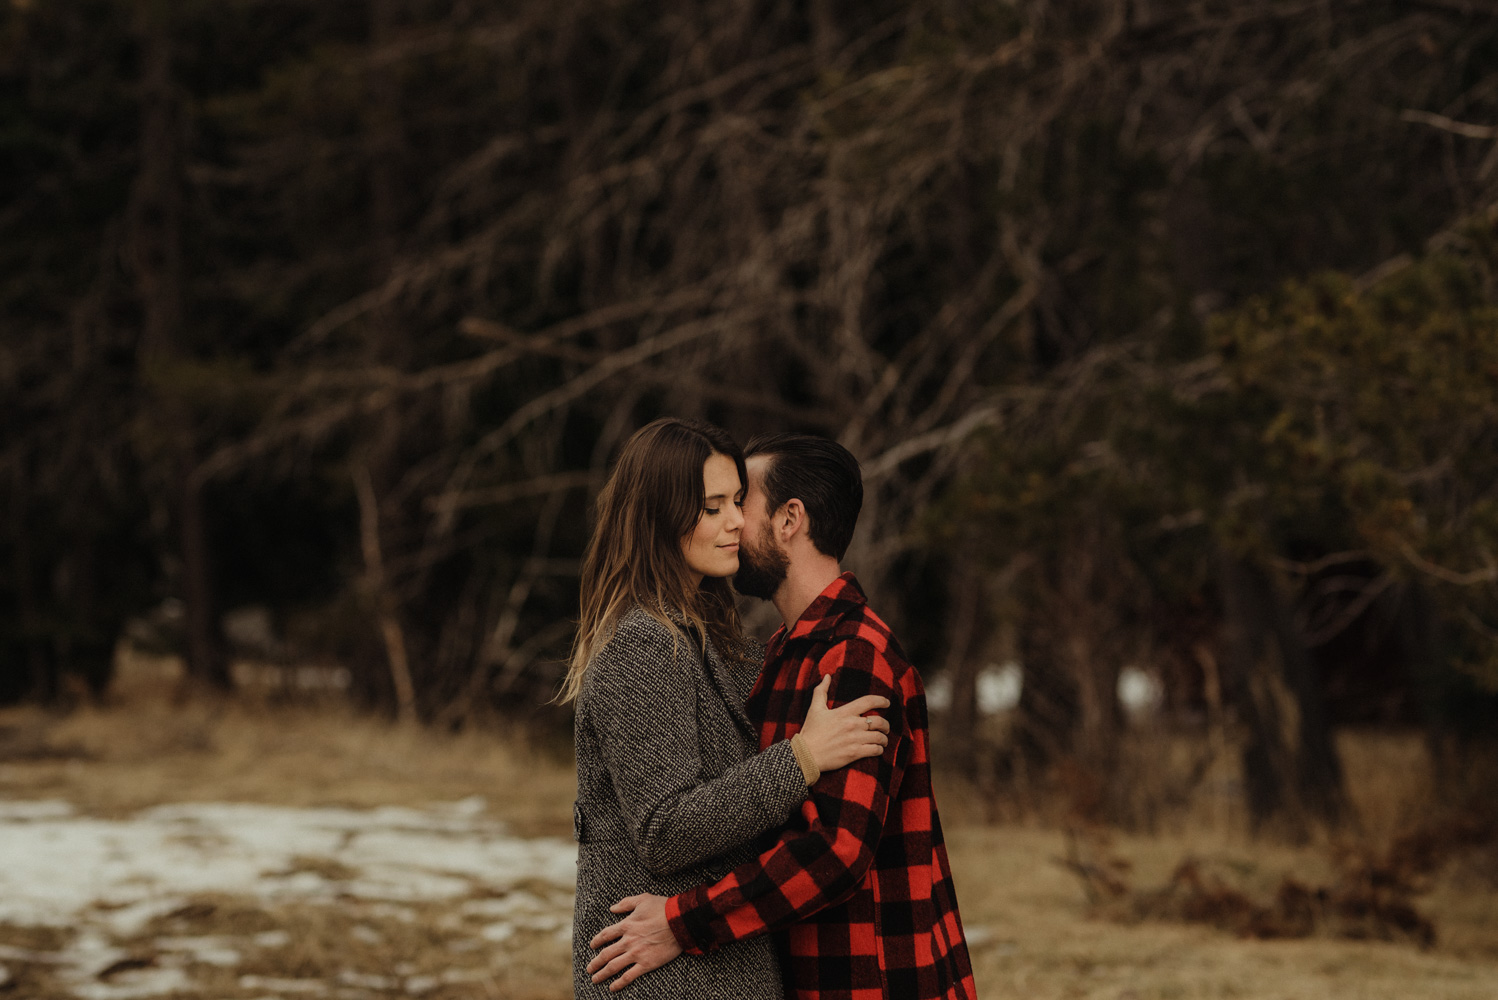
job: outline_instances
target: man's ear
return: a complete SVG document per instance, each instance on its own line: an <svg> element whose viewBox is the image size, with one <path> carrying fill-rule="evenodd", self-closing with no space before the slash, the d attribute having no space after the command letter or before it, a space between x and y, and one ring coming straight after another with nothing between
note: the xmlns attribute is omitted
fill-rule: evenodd
<svg viewBox="0 0 1498 1000"><path fill-rule="evenodd" d="M799 499L792 498L785 503L776 514L775 529L780 541L784 544L789 542L798 532L804 531L809 523L805 509L802 503Z"/></svg>

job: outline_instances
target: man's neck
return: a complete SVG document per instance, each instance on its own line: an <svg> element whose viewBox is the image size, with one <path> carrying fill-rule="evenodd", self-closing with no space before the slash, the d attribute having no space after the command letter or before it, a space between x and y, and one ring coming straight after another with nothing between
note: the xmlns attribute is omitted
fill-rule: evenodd
<svg viewBox="0 0 1498 1000"><path fill-rule="evenodd" d="M842 572L837 560L824 556L819 556L814 559L791 563L785 579L777 589L772 599L788 630L792 628L809 606Z"/></svg>

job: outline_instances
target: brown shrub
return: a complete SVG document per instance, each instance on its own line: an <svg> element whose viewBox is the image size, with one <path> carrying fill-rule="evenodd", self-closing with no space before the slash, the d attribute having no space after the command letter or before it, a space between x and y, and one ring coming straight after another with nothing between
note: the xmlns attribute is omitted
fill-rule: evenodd
<svg viewBox="0 0 1498 1000"><path fill-rule="evenodd" d="M1317 935L1358 940L1408 941L1426 949L1436 943L1436 926L1416 908L1416 898L1429 888L1432 876L1455 858L1498 844L1498 823L1469 816L1423 827L1397 838L1384 852L1363 845L1345 846L1334 853L1337 875L1326 885L1311 885L1285 874L1271 899L1258 899L1237 880L1194 857L1183 860L1162 887L1136 890L1128 881L1129 862L1114 855L1105 832L1076 828L1069 831L1067 857L1056 860L1080 879L1091 903L1100 914L1122 921L1163 920L1208 924L1244 937L1257 939L1302 938Z"/></svg>

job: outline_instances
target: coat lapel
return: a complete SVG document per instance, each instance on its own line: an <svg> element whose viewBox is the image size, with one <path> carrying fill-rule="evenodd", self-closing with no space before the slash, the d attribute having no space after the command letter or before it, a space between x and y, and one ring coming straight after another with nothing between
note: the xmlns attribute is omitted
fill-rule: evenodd
<svg viewBox="0 0 1498 1000"><path fill-rule="evenodd" d="M745 693L738 677L734 675L733 668L726 663L712 644L708 642L706 656L708 677L725 703L735 723L750 741L757 740L756 731L745 710Z"/></svg>

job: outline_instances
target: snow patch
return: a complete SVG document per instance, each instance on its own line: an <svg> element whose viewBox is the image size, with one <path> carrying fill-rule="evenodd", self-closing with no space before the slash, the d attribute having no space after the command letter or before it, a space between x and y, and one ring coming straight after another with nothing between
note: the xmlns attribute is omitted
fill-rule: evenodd
<svg viewBox="0 0 1498 1000"><path fill-rule="evenodd" d="M6 803L0 813L0 880L0 921L25 925L72 926L83 913L100 907L91 920L127 937L197 893L243 894L270 900L355 898L396 902L419 902L463 897L478 889L504 890L524 880L538 880L571 890L575 877L576 847L555 838L525 839L510 836L467 801L427 810L393 807L371 810L311 809L245 804L181 804L150 809L125 820L77 817L66 803ZM339 880L296 865L304 858L323 858L360 873L352 880Z"/></svg>
<svg viewBox="0 0 1498 1000"><path fill-rule="evenodd" d="M120 945L140 937L152 921L178 910L199 894L242 896L263 901L359 906L374 917L416 921L412 904L469 900L454 907L454 918L484 922L471 932L490 942L505 941L521 930L569 935L576 847L555 838L519 839L485 816L485 801L474 798L427 808L311 809L249 804L195 803L161 806L120 820L80 816L65 802L0 802L0 923L73 929L69 946L57 953L0 947L0 959L50 964L79 1000L136 1000L190 988L189 966L237 967L246 949L284 947L292 940L285 931L273 930L243 937L161 937L145 957ZM439 986L438 980L413 974L396 979L346 969L336 983L241 976L240 988L276 994L327 994L331 990L394 989L418 996ZM361 927L363 938L379 938L373 928ZM538 891L510 891L523 882Z"/></svg>

